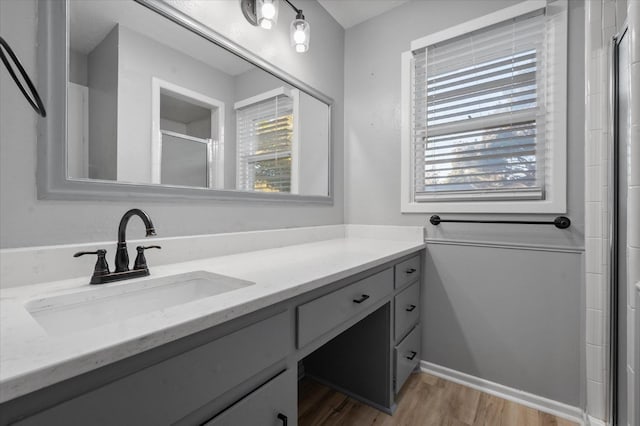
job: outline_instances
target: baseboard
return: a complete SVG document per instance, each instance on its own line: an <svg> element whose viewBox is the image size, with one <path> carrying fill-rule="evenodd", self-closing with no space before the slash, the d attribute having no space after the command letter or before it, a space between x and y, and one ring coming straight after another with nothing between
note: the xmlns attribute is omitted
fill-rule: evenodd
<svg viewBox="0 0 640 426"><path fill-rule="evenodd" d="M500 384L483 379L444 367L425 361L420 361L420 367L421 371L495 396L544 412L584 425L584 412L580 408L572 406L543 397L505 386Z"/></svg>
<svg viewBox="0 0 640 426"><path fill-rule="evenodd" d="M587 415L585 424L589 426L607 426L607 423L604 421L589 415Z"/></svg>

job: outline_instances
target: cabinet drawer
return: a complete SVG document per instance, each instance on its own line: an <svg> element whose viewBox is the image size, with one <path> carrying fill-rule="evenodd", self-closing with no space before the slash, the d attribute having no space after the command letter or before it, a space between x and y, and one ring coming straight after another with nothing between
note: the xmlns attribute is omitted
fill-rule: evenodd
<svg viewBox="0 0 640 426"><path fill-rule="evenodd" d="M421 266L421 258L419 254L413 257L396 265L395 266L395 288L399 288L415 280L420 276Z"/></svg>
<svg viewBox="0 0 640 426"><path fill-rule="evenodd" d="M416 282L403 290L395 296L395 321L394 332L395 340L397 341L404 337L419 320L419 309L420 287L420 282Z"/></svg>
<svg viewBox="0 0 640 426"><path fill-rule="evenodd" d="M419 363L421 357L420 352L421 343L420 327L416 326L395 348L395 392L397 395L411 373Z"/></svg>
<svg viewBox="0 0 640 426"><path fill-rule="evenodd" d="M263 426L281 426L285 424L292 426L297 425L297 375L295 370L287 370L254 391L215 417L204 424L204 426L236 426L240 425Z"/></svg>
<svg viewBox="0 0 640 426"><path fill-rule="evenodd" d="M388 295L393 291L393 274L390 268L379 273L349 285L341 289L299 306L297 310L298 326L297 334L298 348L302 347L360 312L365 310Z"/></svg>
<svg viewBox="0 0 640 426"><path fill-rule="evenodd" d="M283 312L174 357L151 366L20 421L16 425L73 425L152 425L171 424L216 398L264 369L285 358L291 348L290 320L287 312Z"/></svg>

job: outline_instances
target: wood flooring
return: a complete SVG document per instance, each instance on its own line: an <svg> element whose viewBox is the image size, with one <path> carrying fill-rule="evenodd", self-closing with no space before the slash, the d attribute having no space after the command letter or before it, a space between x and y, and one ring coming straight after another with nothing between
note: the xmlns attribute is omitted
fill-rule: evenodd
<svg viewBox="0 0 640 426"><path fill-rule="evenodd" d="M393 425L412 426L470 426L480 425L503 426L568 426L576 424L567 420L509 401L424 373L413 373L405 385L398 399L398 408L394 415L390 416L309 379L302 379L299 388L299 426L337 425L352 426L389 426Z"/></svg>

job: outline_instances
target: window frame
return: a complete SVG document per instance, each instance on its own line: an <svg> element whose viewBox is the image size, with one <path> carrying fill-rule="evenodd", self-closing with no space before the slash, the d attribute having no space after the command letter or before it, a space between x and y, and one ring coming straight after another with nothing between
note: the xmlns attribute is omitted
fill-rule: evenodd
<svg viewBox="0 0 640 426"><path fill-rule="evenodd" d="M566 212L567 150L567 55L568 5L567 0L529 0L421 38L411 42L410 50L401 53L401 213L547 213L562 214ZM412 60L414 51L536 11L545 8L547 21L552 23L554 32L553 43L547 46L548 57L553 68L553 91L547 91L546 106L552 105L553 117L553 129L547 136L547 144L545 152L545 198L532 200L517 199L503 200L476 200L416 201L413 174L414 159L412 141L412 115L413 109L411 89L413 78L413 69Z"/></svg>

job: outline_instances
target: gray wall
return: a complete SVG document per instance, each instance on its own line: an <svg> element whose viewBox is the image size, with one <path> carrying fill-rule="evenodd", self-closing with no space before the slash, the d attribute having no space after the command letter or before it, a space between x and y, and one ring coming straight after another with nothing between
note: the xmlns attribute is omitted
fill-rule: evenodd
<svg viewBox="0 0 640 426"><path fill-rule="evenodd" d="M36 116L17 89L6 72L0 72L0 117L0 247L4 248L79 242L115 240L117 223L123 212L134 206L148 210L161 237L343 223L343 121L344 31L316 1L301 1L299 5L314 27L314 37L309 53L296 54L289 44L289 11L284 8L277 27L268 33L247 23L236 1L219 0L203 2L176 2L176 6L187 8L195 17L241 45L325 93L336 101L333 118L333 151L335 194L333 205L324 206L290 204L283 202L173 201L143 202L128 200L120 202L69 202L36 200ZM0 5L0 30L19 56L30 75L36 81L36 58L37 2L33 0L1 0ZM139 221L131 221L130 237L144 235Z"/></svg>
<svg viewBox="0 0 640 426"><path fill-rule="evenodd" d="M257 68L255 68L238 75L234 77L235 97L235 102L240 101L279 87L285 87L292 88L294 87L286 83L270 74L263 71Z"/></svg>
<svg viewBox="0 0 640 426"><path fill-rule="evenodd" d="M69 64L69 81L79 85L88 86L88 56L82 53L70 49Z"/></svg>
<svg viewBox="0 0 640 426"><path fill-rule="evenodd" d="M423 300L423 357L426 361L575 406L583 405L582 383L583 281L582 250L584 243L584 150L584 11L582 2L570 1L569 29L568 192L568 214L573 224L568 231L533 225L442 224L438 228L427 223L430 214L400 214L400 54L408 50L412 40L500 9L517 2L504 0L415 0L347 30L345 50L345 146L346 222L394 225L425 225L428 238L450 243L428 245ZM550 215L465 215L447 214L451 218L547 219ZM518 249L518 245L547 247L540 251ZM497 248L497 244L510 245L509 249ZM461 245L472 240L477 245Z"/></svg>
<svg viewBox="0 0 640 426"><path fill-rule="evenodd" d="M438 244L429 244L426 258L425 279L422 295L423 360L574 406L580 406L581 355L582 351L580 287L576 272L583 268L581 255L562 252Z"/></svg>
<svg viewBox="0 0 640 426"><path fill-rule="evenodd" d="M116 180L117 176L118 149L117 145L118 113L118 78L119 56L118 52L119 36L117 25L109 33L93 50L88 56L89 116L89 178L95 179Z"/></svg>

